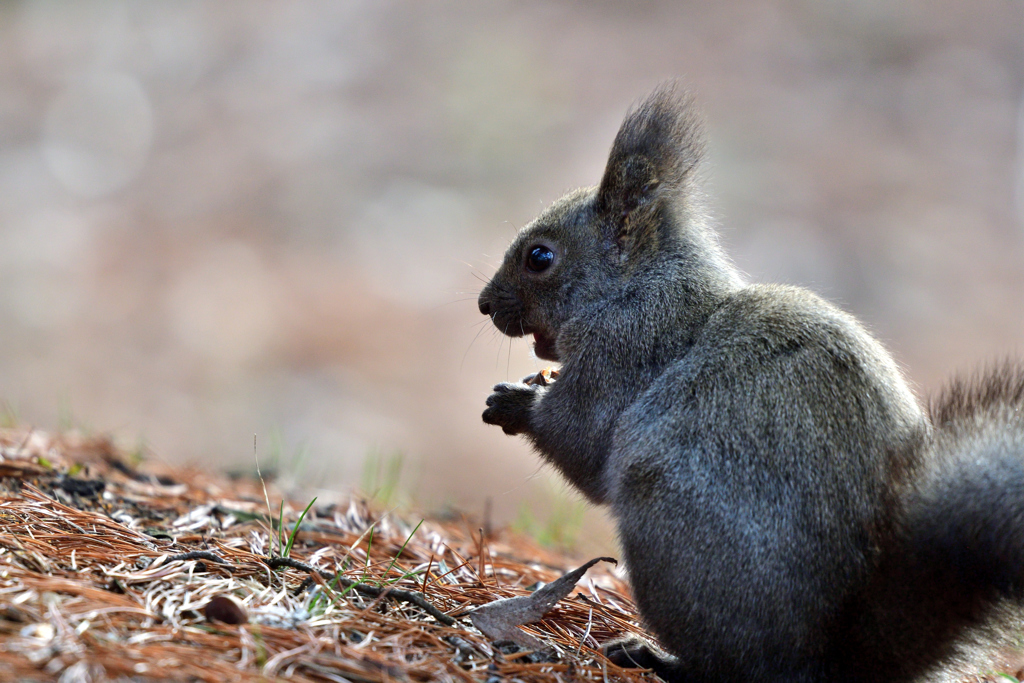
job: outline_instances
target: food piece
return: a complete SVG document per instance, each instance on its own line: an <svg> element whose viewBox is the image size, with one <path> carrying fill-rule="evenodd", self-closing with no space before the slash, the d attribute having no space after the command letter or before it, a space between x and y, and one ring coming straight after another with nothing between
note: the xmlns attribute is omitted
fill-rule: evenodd
<svg viewBox="0 0 1024 683"><path fill-rule="evenodd" d="M523 380L525 384L533 386L533 385L546 386L556 380L560 374L558 370L551 367L548 367L533 375L529 376Z"/></svg>

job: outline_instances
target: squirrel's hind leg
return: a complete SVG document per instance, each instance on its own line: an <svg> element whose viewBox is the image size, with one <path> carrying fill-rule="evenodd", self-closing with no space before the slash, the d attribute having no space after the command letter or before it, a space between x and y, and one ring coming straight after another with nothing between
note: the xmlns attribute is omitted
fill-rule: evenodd
<svg viewBox="0 0 1024 683"><path fill-rule="evenodd" d="M601 650L612 663L624 668L641 668L650 669L667 683L682 683L688 680L678 659L662 650L652 642L637 636L628 636L605 643Z"/></svg>

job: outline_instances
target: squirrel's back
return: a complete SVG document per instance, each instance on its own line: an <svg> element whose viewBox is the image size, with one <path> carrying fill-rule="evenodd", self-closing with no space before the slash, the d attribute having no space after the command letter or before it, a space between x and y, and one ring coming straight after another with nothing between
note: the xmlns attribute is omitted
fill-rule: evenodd
<svg viewBox="0 0 1024 683"><path fill-rule="evenodd" d="M733 294L715 311L684 356L673 362L618 420L609 466L613 506L636 599L650 626L670 650L692 656L684 668L722 681L733 675L764 676L786 658L791 671L822 666L827 640L821 636L838 628L846 601L867 581L875 561L874 550L887 537L898 483L914 470L930 429L925 415L889 356L854 319L804 289L754 284ZM737 670L723 670L727 661Z"/></svg>

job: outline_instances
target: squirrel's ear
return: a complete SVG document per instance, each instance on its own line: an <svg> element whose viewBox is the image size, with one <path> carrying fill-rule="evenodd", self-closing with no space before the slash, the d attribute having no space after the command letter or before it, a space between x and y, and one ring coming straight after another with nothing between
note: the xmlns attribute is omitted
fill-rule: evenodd
<svg viewBox="0 0 1024 683"><path fill-rule="evenodd" d="M608 217L620 235L648 221L628 220L639 211L654 209L665 199L684 189L703 153L704 143L700 120L693 109L691 96L670 83L657 90L627 115L614 141L607 166L597 193L597 210Z"/></svg>

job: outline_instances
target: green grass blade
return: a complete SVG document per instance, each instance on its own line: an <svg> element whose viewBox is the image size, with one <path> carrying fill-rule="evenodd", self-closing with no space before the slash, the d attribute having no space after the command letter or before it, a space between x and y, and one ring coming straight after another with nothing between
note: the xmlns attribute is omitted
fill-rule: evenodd
<svg viewBox="0 0 1024 683"><path fill-rule="evenodd" d="M288 539L287 544L283 551L282 557L289 557L292 548L300 526L304 518L318 498L314 497L299 516Z"/></svg>
<svg viewBox="0 0 1024 683"><path fill-rule="evenodd" d="M383 581L387 582L387 576L390 571L395 565L397 563L398 559L416 532L422 524L424 520L422 518L403 543L400 549L385 571L382 576ZM401 577L395 581L401 580Z"/></svg>

